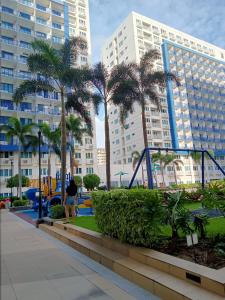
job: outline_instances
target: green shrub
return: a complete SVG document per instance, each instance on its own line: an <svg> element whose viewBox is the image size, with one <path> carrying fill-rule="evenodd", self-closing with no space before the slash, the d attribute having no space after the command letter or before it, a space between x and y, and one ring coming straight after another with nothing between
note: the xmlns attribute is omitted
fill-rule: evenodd
<svg viewBox="0 0 225 300"><path fill-rule="evenodd" d="M98 187L100 183L100 177L98 175L94 174L88 174L83 177L83 181L84 185L87 190L93 190L93 189Z"/></svg>
<svg viewBox="0 0 225 300"><path fill-rule="evenodd" d="M74 176L74 180L77 186L80 187L82 186L82 177L80 176Z"/></svg>
<svg viewBox="0 0 225 300"><path fill-rule="evenodd" d="M121 241L136 245L140 245L150 247L157 243L160 233L160 226L162 222L163 214L161 194L158 190L140 190L116 190L108 192L99 191L92 193L93 205L94 205L96 222L98 227L102 233L118 239Z"/></svg>
<svg viewBox="0 0 225 300"><path fill-rule="evenodd" d="M27 196L26 195L22 195L22 200L28 200Z"/></svg>
<svg viewBox="0 0 225 300"><path fill-rule="evenodd" d="M64 206L60 205L54 205L56 206L52 206L50 209L50 217L54 219L60 219L65 217L65 210Z"/></svg>
<svg viewBox="0 0 225 300"><path fill-rule="evenodd" d="M13 202L13 206L16 207L23 206L27 206L28 204L28 200L14 200Z"/></svg>

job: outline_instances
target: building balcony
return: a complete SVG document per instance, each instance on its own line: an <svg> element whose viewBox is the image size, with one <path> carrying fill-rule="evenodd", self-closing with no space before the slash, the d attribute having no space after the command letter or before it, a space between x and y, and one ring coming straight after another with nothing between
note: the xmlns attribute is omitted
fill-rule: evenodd
<svg viewBox="0 0 225 300"><path fill-rule="evenodd" d="M17 2L21 3L23 5L30 7L34 7L34 3L32 1L26 0L17 0Z"/></svg>

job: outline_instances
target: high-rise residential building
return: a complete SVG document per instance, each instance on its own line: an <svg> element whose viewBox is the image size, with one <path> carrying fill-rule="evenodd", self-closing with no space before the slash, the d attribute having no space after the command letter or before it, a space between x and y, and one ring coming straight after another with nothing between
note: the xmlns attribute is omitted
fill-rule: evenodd
<svg viewBox="0 0 225 300"><path fill-rule="evenodd" d="M89 8L88 0L81 0L77 1L73 0L58 1L48 0L2 0L0 9L1 17L1 24L0 31L1 35L0 58L1 72L0 77L1 81L0 92L0 124L7 124L10 117L15 116L19 118L22 124L27 124L33 122L39 123L46 122L50 124L53 128L59 125L60 117L60 95L56 93L41 92L35 95L27 97L17 108L12 100L13 93L18 86L23 80L32 78L32 74L29 72L26 64L27 58L32 51L31 46L31 42L34 38L46 40L56 48L60 47L65 40L73 36L80 36L86 39L88 43L88 52L80 54L77 60L77 65L82 65L90 63L91 50L90 37ZM6 181L11 174L11 160L13 163L13 174L18 174L17 159L17 143L15 139L8 144L4 132L0 134L0 195L6 195L11 192L6 187ZM91 105L88 107L93 123L93 137L88 136L84 136L82 145L76 144L76 160L79 165L76 169L76 173L82 176L94 172L94 162L97 156L96 149L94 110ZM22 173L32 179L38 179L38 158L28 151L22 154ZM56 172L60 170L60 161L55 155L52 159L52 177L55 177ZM42 152L42 176L47 175L47 153ZM69 172L69 157L68 160L67 158Z"/></svg>
<svg viewBox="0 0 225 300"><path fill-rule="evenodd" d="M225 135L225 119L223 111L225 96L225 50L156 21L142 15L132 12L122 23L105 43L102 50L102 61L110 71L116 65L123 62L139 62L143 54L150 49L154 48L159 50L160 58L155 65L155 70L170 70L180 77L182 86L178 87L172 83L168 84L167 90L159 90L162 108L160 112L155 105L147 101L145 110L149 146L158 147L177 147L202 148L216 150L216 156L225 155ZM132 163L132 151L142 151L144 147L141 113L141 108L135 104L134 113L128 115L124 126L120 125L118 108L111 106L109 110L109 116L111 147L111 162L117 164L123 164Z"/></svg>
<svg viewBox="0 0 225 300"><path fill-rule="evenodd" d="M98 165L101 165L106 164L106 155L105 148L97 148L97 161Z"/></svg>

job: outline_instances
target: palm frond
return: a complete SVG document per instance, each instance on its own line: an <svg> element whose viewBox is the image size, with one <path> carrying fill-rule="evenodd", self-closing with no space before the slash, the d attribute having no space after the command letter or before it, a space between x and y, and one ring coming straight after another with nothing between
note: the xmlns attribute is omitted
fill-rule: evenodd
<svg viewBox="0 0 225 300"><path fill-rule="evenodd" d="M49 77L53 76L56 72L56 68L55 67L49 59L42 54L40 53L34 53L30 54L27 60L27 64L29 69L32 73L39 73L42 75Z"/></svg>
<svg viewBox="0 0 225 300"><path fill-rule="evenodd" d="M142 75L143 76L148 72L152 72L154 65L155 61L159 59L160 55L160 52L156 49L152 49L148 51L142 56L140 63L140 72Z"/></svg>
<svg viewBox="0 0 225 300"><path fill-rule="evenodd" d="M19 103L23 100L26 95L43 91L54 91L54 87L47 81L41 80L27 80L23 82L22 83L16 90L13 96L13 101L18 104Z"/></svg>

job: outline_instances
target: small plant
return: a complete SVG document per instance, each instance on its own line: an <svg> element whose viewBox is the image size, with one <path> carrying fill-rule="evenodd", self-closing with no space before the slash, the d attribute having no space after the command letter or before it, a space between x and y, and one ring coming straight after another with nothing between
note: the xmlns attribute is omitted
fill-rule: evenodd
<svg viewBox="0 0 225 300"><path fill-rule="evenodd" d="M60 205L54 205L56 206L52 206L50 209L50 214L51 218L56 219L60 219L65 217L65 210L64 206Z"/></svg>
<svg viewBox="0 0 225 300"><path fill-rule="evenodd" d="M82 186L82 177L80 176L74 176L74 180L77 186L80 187Z"/></svg>
<svg viewBox="0 0 225 300"><path fill-rule="evenodd" d="M186 235L192 231L190 225L191 214L189 210L185 209L183 205L184 203L184 195L182 191L181 191L174 193L170 193L168 196L165 217L166 215L166 223L170 225L172 229L172 238L173 240L177 240L179 236L178 235L178 231L179 229L183 231Z"/></svg>
<svg viewBox="0 0 225 300"><path fill-rule="evenodd" d="M224 257L225 257L225 244L224 242L220 242L216 244L214 248L215 253L219 256Z"/></svg>
<svg viewBox="0 0 225 300"><path fill-rule="evenodd" d="M210 218L205 214L197 214L199 215L195 215L194 218L193 223L195 231L198 231L200 235L200 238L205 239L206 235L206 225L210 224L209 223L208 219Z"/></svg>
<svg viewBox="0 0 225 300"><path fill-rule="evenodd" d="M94 174L89 174L83 177L83 181L84 185L87 190L93 190L99 186L100 182L100 177L98 175Z"/></svg>
<svg viewBox="0 0 225 300"><path fill-rule="evenodd" d="M28 200L14 200L13 202L13 206L16 207L23 206L27 206L28 204Z"/></svg>

